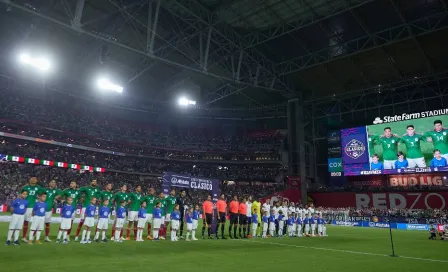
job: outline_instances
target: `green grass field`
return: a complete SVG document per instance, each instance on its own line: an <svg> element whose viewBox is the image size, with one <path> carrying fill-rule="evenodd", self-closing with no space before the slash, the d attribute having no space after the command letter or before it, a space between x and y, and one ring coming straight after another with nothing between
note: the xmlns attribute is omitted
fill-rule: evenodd
<svg viewBox="0 0 448 272"><path fill-rule="evenodd" d="M137 243L131 240L120 244L111 243L82 245L72 242L68 245L48 243L42 245L0 246L0 271L24 271L28 270L49 272L54 271L164 271L281 271L286 269L320 271L339 271L343 272L354 271L425 271L445 271L448 264L448 243L440 241L431 241L427 239L429 233L418 231L393 231L397 258L390 257L391 251L388 229L337 227L328 226L329 237L252 239L240 240L200 240L192 242L181 241L177 242L166 241ZM0 223L0 231L6 235L8 223ZM56 235L57 225L52 224L52 235Z"/></svg>
<svg viewBox="0 0 448 272"><path fill-rule="evenodd" d="M375 135L379 136L383 134L385 127L391 127L392 133L397 135L402 136L406 133L406 127L409 125L413 125L416 133L421 134L433 130L434 126L433 122L436 120L442 120L444 124L448 124L448 120L442 116L437 116L421 119L417 119L413 120L382 124L378 125L373 125L367 126L369 131L369 135ZM433 157L433 153L434 147L432 142L425 142L421 141L421 149L425 158L426 164L429 165L430 161ZM381 145L375 145L374 148L376 154L379 155L381 161L383 161L382 157L383 149ZM398 146L398 151L402 151L406 155L406 147L403 143ZM370 157L374 154L369 154Z"/></svg>

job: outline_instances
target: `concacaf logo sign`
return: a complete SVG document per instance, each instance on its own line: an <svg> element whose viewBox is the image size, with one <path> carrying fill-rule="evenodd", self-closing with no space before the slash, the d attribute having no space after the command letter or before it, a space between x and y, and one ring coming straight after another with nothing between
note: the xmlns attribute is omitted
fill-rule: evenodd
<svg viewBox="0 0 448 272"><path fill-rule="evenodd" d="M391 123L392 122L402 121L416 119L423 118L448 114L448 109L438 109L440 110L427 111L416 113L412 113L410 114L404 113L400 115L388 116L384 116L383 118L379 117L374 118L373 124Z"/></svg>

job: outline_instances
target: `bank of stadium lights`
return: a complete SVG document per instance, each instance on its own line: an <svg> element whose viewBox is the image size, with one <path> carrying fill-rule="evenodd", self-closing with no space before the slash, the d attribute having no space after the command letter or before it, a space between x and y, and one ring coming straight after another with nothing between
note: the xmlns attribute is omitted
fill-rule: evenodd
<svg viewBox="0 0 448 272"><path fill-rule="evenodd" d="M181 106L192 106L196 105L196 101L190 100L184 97L180 97L182 98L179 98L178 103Z"/></svg>
<svg viewBox="0 0 448 272"><path fill-rule="evenodd" d="M42 56L31 56L30 54L26 53L21 53L19 56L19 61L22 65L27 66L34 69L35 70L45 73L49 72L51 69L51 63L48 57Z"/></svg>
<svg viewBox="0 0 448 272"><path fill-rule="evenodd" d="M99 78L97 81L97 86L100 90L109 91L120 93L124 92L123 91L123 87L110 81L108 78Z"/></svg>

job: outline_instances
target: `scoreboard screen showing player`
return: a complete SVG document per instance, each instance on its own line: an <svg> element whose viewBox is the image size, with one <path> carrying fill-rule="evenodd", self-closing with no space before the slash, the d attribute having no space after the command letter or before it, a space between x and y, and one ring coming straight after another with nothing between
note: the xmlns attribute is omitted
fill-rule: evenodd
<svg viewBox="0 0 448 272"><path fill-rule="evenodd" d="M443 110L429 111L417 113L380 117L375 118L372 125L346 129L341 130L341 143L343 171L345 176L362 175L395 174L434 172L441 172L448 171L448 114L448 108Z"/></svg>

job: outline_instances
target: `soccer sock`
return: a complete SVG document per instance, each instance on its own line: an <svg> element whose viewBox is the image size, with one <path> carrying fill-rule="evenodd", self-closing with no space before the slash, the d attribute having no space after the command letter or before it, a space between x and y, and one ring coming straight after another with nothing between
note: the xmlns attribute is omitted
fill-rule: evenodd
<svg viewBox="0 0 448 272"><path fill-rule="evenodd" d="M270 232L270 236L273 237L274 237L274 230L271 229Z"/></svg>
<svg viewBox="0 0 448 272"><path fill-rule="evenodd" d="M90 240L91 235L91 231L89 229L87 232L87 240Z"/></svg>
<svg viewBox="0 0 448 272"><path fill-rule="evenodd" d="M232 225L229 225L229 236L232 236Z"/></svg>
<svg viewBox="0 0 448 272"><path fill-rule="evenodd" d="M19 237L19 232L17 229L14 233L14 241L18 241Z"/></svg>
<svg viewBox="0 0 448 272"><path fill-rule="evenodd" d="M78 237L84 223L84 221L82 218L80 222L78 225L75 237Z"/></svg>
<svg viewBox="0 0 448 272"><path fill-rule="evenodd" d="M245 227L243 227L243 236L246 237L246 232L247 228Z"/></svg>
<svg viewBox="0 0 448 272"><path fill-rule="evenodd" d="M29 234L29 240L32 241L33 241L34 237L34 232L32 229Z"/></svg>
<svg viewBox="0 0 448 272"><path fill-rule="evenodd" d="M205 232L205 225L203 225L202 228L202 236L204 236Z"/></svg>
<svg viewBox="0 0 448 272"><path fill-rule="evenodd" d="M28 221L24 221L23 229L23 233L22 237L25 238L26 238L26 235L28 231L28 227L29 223Z"/></svg>
<svg viewBox="0 0 448 272"><path fill-rule="evenodd" d="M14 230L8 230L7 241L11 241L12 237L14 233Z"/></svg>
<svg viewBox="0 0 448 272"><path fill-rule="evenodd" d="M97 240L99 237L99 233L98 231L95 233L94 240Z"/></svg>
<svg viewBox="0 0 448 272"><path fill-rule="evenodd" d="M215 231L216 237L218 237L218 233L219 227L220 224L216 224L216 228Z"/></svg>
<svg viewBox="0 0 448 272"><path fill-rule="evenodd" d="M188 241L190 234L190 233L188 230L186 233L186 238Z"/></svg>
<svg viewBox="0 0 448 272"><path fill-rule="evenodd" d="M102 232L102 240L105 240L106 238L106 232L104 229Z"/></svg>
<svg viewBox="0 0 448 272"><path fill-rule="evenodd" d="M158 232L159 230L158 229L154 229L153 232L153 238L156 239L158 238Z"/></svg>
<svg viewBox="0 0 448 272"><path fill-rule="evenodd" d="M266 235L267 231L265 230L263 230L262 237L266 237Z"/></svg>
<svg viewBox="0 0 448 272"><path fill-rule="evenodd" d="M175 239L175 231L172 230L171 233L171 241L174 241Z"/></svg>
<svg viewBox="0 0 448 272"><path fill-rule="evenodd" d="M39 241L40 240L41 232L39 229L37 232L36 230L36 240Z"/></svg>
<svg viewBox="0 0 448 272"><path fill-rule="evenodd" d="M240 224L238 232L240 237L241 237L242 227Z"/></svg>
<svg viewBox="0 0 448 272"><path fill-rule="evenodd" d="M196 235L196 229L193 229L192 234L192 238L196 239L195 233Z"/></svg>
<svg viewBox="0 0 448 272"><path fill-rule="evenodd" d="M67 232L65 229L63 232L63 240L65 241L67 238Z"/></svg>
<svg viewBox="0 0 448 272"><path fill-rule="evenodd" d="M62 232L64 231L60 230L59 231L57 236L57 240L60 240L61 236L62 236Z"/></svg>
<svg viewBox="0 0 448 272"><path fill-rule="evenodd" d="M255 238L256 235L257 227L255 227L257 226L253 227L253 235Z"/></svg>
<svg viewBox="0 0 448 272"><path fill-rule="evenodd" d="M151 230L151 226L148 222L147 229L148 236L150 236Z"/></svg>
<svg viewBox="0 0 448 272"><path fill-rule="evenodd" d="M85 240L87 231L85 230L83 230L82 235L82 241L84 241Z"/></svg>
<svg viewBox="0 0 448 272"><path fill-rule="evenodd" d="M135 222L134 225L134 237L137 237L137 233L138 229L137 226L137 222Z"/></svg>
<svg viewBox="0 0 448 272"><path fill-rule="evenodd" d="M212 236L211 235L211 228L209 225L207 232L208 230L208 237Z"/></svg>
<svg viewBox="0 0 448 272"><path fill-rule="evenodd" d="M223 237L224 235L224 231L225 227L224 224L221 224L221 233Z"/></svg>
<svg viewBox="0 0 448 272"><path fill-rule="evenodd" d="M71 220L71 224L70 228L67 233L68 236L70 236L73 224L73 220Z"/></svg>
<svg viewBox="0 0 448 272"><path fill-rule="evenodd" d="M115 238L115 232L116 230L114 224L112 227L111 237L114 238Z"/></svg>
<svg viewBox="0 0 448 272"><path fill-rule="evenodd" d="M50 229L50 223L45 223L45 233L46 237L49 237Z"/></svg>
<svg viewBox="0 0 448 272"><path fill-rule="evenodd" d="M126 230L127 234L126 237L130 237L130 227L128 224L127 231Z"/></svg>
<svg viewBox="0 0 448 272"><path fill-rule="evenodd" d="M236 237L237 232L237 228L239 227L235 226L234 227L234 237Z"/></svg>

